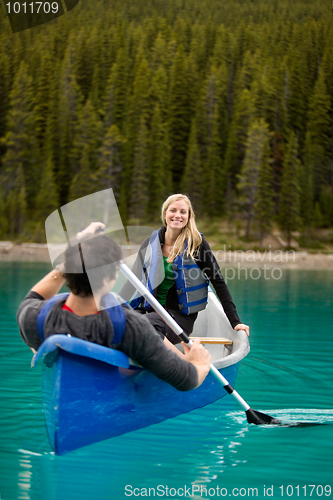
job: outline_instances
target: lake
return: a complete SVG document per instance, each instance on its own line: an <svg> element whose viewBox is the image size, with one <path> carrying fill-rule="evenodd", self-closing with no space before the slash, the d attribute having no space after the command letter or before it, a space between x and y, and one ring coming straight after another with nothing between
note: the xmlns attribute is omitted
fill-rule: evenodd
<svg viewBox="0 0 333 500"><path fill-rule="evenodd" d="M41 396L41 369L30 369L32 354L20 338L15 318L18 305L30 287L51 268L45 263L0 262L0 500L34 499L63 500L104 500L132 498L212 498L231 497L254 498L333 498L333 322L332 291L333 273L322 271L283 271L281 279L244 279L229 280L228 285L242 321L251 326L251 353L241 362L235 388L253 408L286 421L318 423L322 425L306 427L256 426L247 424L245 414L229 395L221 401L154 426L87 447L60 457L54 455L50 448L44 424Z"/></svg>

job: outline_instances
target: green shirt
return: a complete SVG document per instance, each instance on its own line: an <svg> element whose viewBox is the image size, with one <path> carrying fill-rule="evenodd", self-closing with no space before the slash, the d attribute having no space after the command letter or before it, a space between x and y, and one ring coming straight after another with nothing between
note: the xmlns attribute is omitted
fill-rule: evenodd
<svg viewBox="0 0 333 500"><path fill-rule="evenodd" d="M174 274L172 268L173 263L168 263L167 261L167 257L163 256L163 263L164 267L165 277L162 283L159 285L157 293L157 299L159 303L165 307L166 303L166 296L169 289L170 289L174 282Z"/></svg>

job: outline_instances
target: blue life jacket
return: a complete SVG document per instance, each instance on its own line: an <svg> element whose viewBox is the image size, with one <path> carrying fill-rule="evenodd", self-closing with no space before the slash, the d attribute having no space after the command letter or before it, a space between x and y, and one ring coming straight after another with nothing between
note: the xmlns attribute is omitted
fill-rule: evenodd
<svg viewBox="0 0 333 500"><path fill-rule="evenodd" d="M186 251L188 246L186 241L184 247L183 252L175 258L172 268L174 273L175 282L177 291L179 308L182 314L187 315L200 311L206 307L208 295L208 288L209 280L192 257L188 256ZM160 271L162 268L162 255L161 246L159 238L159 230L155 230L151 236L146 251L143 264L142 277L142 281L151 293L157 295L158 286L163 280L163 276L161 277ZM130 303L134 309L138 308L142 300L142 296L138 293ZM148 311L152 309L148 301L144 301L144 309Z"/></svg>
<svg viewBox="0 0 333 500"><path fill-rule="evenodd" d="M102 297L111 322L113 326L114 333L113 344L118 344L122 341L126 325L126 319L124 311L120 301L112 292ZM63 293L54 296L45 302L37 317L37 328L39 336L43 342L45 340L44 333L44 329L47 317L54 304L62 300L66 300L69 294L70 293ZM128 307L126 303L124 304Z"/></svg>

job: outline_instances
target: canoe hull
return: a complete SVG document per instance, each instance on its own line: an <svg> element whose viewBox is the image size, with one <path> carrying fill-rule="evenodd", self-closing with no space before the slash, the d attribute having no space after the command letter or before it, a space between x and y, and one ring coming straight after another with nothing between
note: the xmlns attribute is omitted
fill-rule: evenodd
<svg viewBox="0 0 333 500"><path fill-rule="evenodd" d="M113 365L83 356L74 354L59 348L45 355L43 366L43 402L46 425L52 449L59 455L93 443L107 439L151 425L204 406L224 397L227 393L220 383L210 374L199 388L186 392L178 391L146 370L132 366L128 368ZM231 384L234 384L238 369L238 363L220 370Z"/></svg>
<svg viewBox="0 0 333 500"><path fill-rule="evenodd" d="M139 367L122 352L66 335L52 335L45 340L32 360L33 367L39 363L43 366L42 393L46 425L52 449L60 455L72 450L145 427L207 405L226 396L226 390L210 373L199 388L186 392L181 392L157 378L148 371ZM194 326L193 336L206 337L229 338L232 342L232 346L218 345L206 345L212 356L212 362L232 386L235 382L239 364L249 351L248 337L245 332L233 330L224 312L221 304L210 290L206 309L200 312Z"/></svg>

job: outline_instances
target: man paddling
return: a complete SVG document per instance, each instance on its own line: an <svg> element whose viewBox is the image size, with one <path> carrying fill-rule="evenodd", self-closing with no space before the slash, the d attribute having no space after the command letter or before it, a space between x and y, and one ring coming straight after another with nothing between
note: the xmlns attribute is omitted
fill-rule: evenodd
<svg viewBox="0 0 333 500"><path fill-rule="evenodd" d="M163 380L182 391L194 389L203 382L209 370L211 357L208 351L201 345L199 340L195 341L190 349L184 344L184 356L166 339L162 339L145 317L120 304L117 298L109 294L117 278L118 263L121 258L121 248L105 235L97 235L98 231L103 228L104 224L95 222L90 224L85 230L78 234L76 240L65 253L65 262L61 267L50 272L32 288L22 302L17 313L17 318L22 338L29 347L35 350L40 346L44 338L54 334L67 334L111 348L118 349ZM58 298L57 294L65 283L71 292L65 297Z"/></svg>

